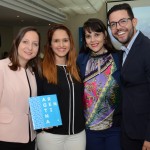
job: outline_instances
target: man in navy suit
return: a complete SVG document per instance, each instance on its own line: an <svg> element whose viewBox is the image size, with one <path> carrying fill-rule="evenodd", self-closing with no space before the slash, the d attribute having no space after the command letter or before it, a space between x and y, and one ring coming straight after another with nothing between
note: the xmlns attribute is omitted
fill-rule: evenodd
<svg viewBox="0 0 150 150"><path fill-rule="evenodd" d="M132 9L129 4L123 3L125 4L114 5L109 11L107 15L109 21L109 25L113 36L122 44L123 55L122 64L121 74L122 90L122 110L123 114L122 131L122 142L123 150L150 150L150 39L144 35L141 31L137 30L136 29L137 20L134 16Z"/></svg>

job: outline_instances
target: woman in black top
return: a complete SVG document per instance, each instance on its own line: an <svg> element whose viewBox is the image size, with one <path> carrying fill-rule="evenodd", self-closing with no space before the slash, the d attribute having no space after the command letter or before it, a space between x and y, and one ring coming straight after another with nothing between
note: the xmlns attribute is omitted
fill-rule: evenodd
<svg viewBox="0 0 150 150"><path fill-rule="evenodd" d="M70 31L63 25L58 24L51 27L48 31L47 43L45 48L45 52L42 64L42 76L44 77L37 76L38 95L43 95L56 94L58 99L62 120L62 126L54 127L50 129L44 129L43 131L38 133L37 138L37 142L39 150L77 150L75 149L81 150L85 150L85 133L84 128L85 124L84 120L82 100L83 92L83 85L80 78L76 65L76 55L74 47L73 39Z"/></svg>

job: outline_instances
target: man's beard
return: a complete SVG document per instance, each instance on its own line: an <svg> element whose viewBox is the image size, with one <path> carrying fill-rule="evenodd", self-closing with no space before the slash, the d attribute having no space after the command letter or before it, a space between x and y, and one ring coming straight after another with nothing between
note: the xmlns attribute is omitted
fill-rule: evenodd
<svg viewBox="0 0 150 150"><path fill-rule="evenodd" d="M123 41L119 40L120 39L114 36L114 38L122 44L124 45L128 45L128 44L131 40L134 35L134 27L132 27L126 40Z"/></svg>

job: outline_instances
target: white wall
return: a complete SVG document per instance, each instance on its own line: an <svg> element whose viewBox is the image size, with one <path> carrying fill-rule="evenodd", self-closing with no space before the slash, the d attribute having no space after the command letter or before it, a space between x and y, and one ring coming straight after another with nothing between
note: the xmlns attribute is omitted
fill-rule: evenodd
<svg viewBox="0 0 150 150"><path fill-rule="evenodd" d="M71 31L72 32L75 44L76 50L79 51L79 32L78 34L79 27L82 27L84 22L88 19L91 18L97 18L101 19L106 25L107 20L106 15L106 4L104 3L101 9L98 13L89 15L78 15L72 16L67 19L69 20L65 22L64 25L66 25ZM0 51L0 59L2 54L5 51L9 51L13 40L13 38L16 34L20 28L21 27L0 27L1 44ZM43 27L37 26L37 29L40 31L41 35L41 49L43 49L43 47L46 42L47 31L49 27L50 26L45 26ZM150 6L150 1L148 0L140 0L136 1L129 1L130 4L134 3L138 6L136 7L146 6ZM121 2L112 2L109 3L109 7L112 7L110 6Z"/></svg>
<svg viewBox="0 0 150 150"><path fill-rule="evenodd" d="M18 32L19 30L22 26L13 27L7 26L9 27L0 27L1 44L0 51L0 57L1 59L4 51L8 51L9 52L14 38ZM46 42L47 35L47 31L49 27L50 26L36 26L36 28L37 28L41 35L41 50L43 50L43 48Z"/></svg>
<svg viewBox="0 0 150 150"><path fill-rule="evenodd" d="M63 24L65 25L70 29L73 35L74 40L77 51L79 51L79 35L78 31L79 27L82 27L84 22L88 19L91 18L98 18L105 22L106 24L106 4L104 4L104 5L100 11L98 13L89 15L77 15L69 17L68 20ZM1 42L0 53L0 59L1 57L3 52L5 51L9 51L11 47L13 39L18 32L18 31L21 27L22 26L11 27L7 26L9 27L0 27ZM46 42L47 36L47 31L49 27L50 26L37 26L37 28L39 31L41 35L41 48L42 50Z"/></svg>
<svg viewBox="0 0 150 150"><path fill-rule="evenodd" d="M106 25L106 4L104 4L99 12L95 14L85 15L79 15L71 16L68 20L68 21L64 23L71 31L73 35L74 40L77 51L79 51L79 33L78 31L79 27L82 27L84 22L88 19L91 18L97 18L101 19Z"/></svg>
<svg viewBox="0 0 150 150"><path fill-rule="evenodd" d="M4 51L9 51L10 49L13 37L13 28L9 27L10 28L6 27L0 27L0 31L1 41L0 54L0 58L1 58Z"/></svg>

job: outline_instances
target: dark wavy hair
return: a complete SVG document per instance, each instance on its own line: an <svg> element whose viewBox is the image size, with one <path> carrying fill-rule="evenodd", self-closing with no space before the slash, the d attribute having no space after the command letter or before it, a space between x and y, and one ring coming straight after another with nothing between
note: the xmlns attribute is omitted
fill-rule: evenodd
<svg viewBox="0 0 150 150"><path fill-rule="evenodd" d="M35 27L29 26L27 27L21 28L13 41L12 46L10 51L9 56L8 56L11 61L11 65L9 65L9 68L14 71L18 70L18 68L19 70L21 66L19 62L18 55L18 48L20 43L24 36L28 31L32 31L36 32L39 38L39 46L38 53L36 57L28 61L30 62L27 63L27 67L29 67L33 69L38 70L39 59L40 49L40 34Z"/></svg>
<svg viewBox="0 0 150 150"><path fill-rule="evenodd" d="M110 52L115 52L116 50L113 45L110 38L106 27L103 22L99 19L95 18L91 18L89 19L84 23L83 28L82 36L83 44L80 50L80 53L84 52L87 53L91 50L87 47L86 46L85 31L91 32L92 31L97 32L101 32L105 35L106 39L105 37L105 42L104 47Z"/></svg>

